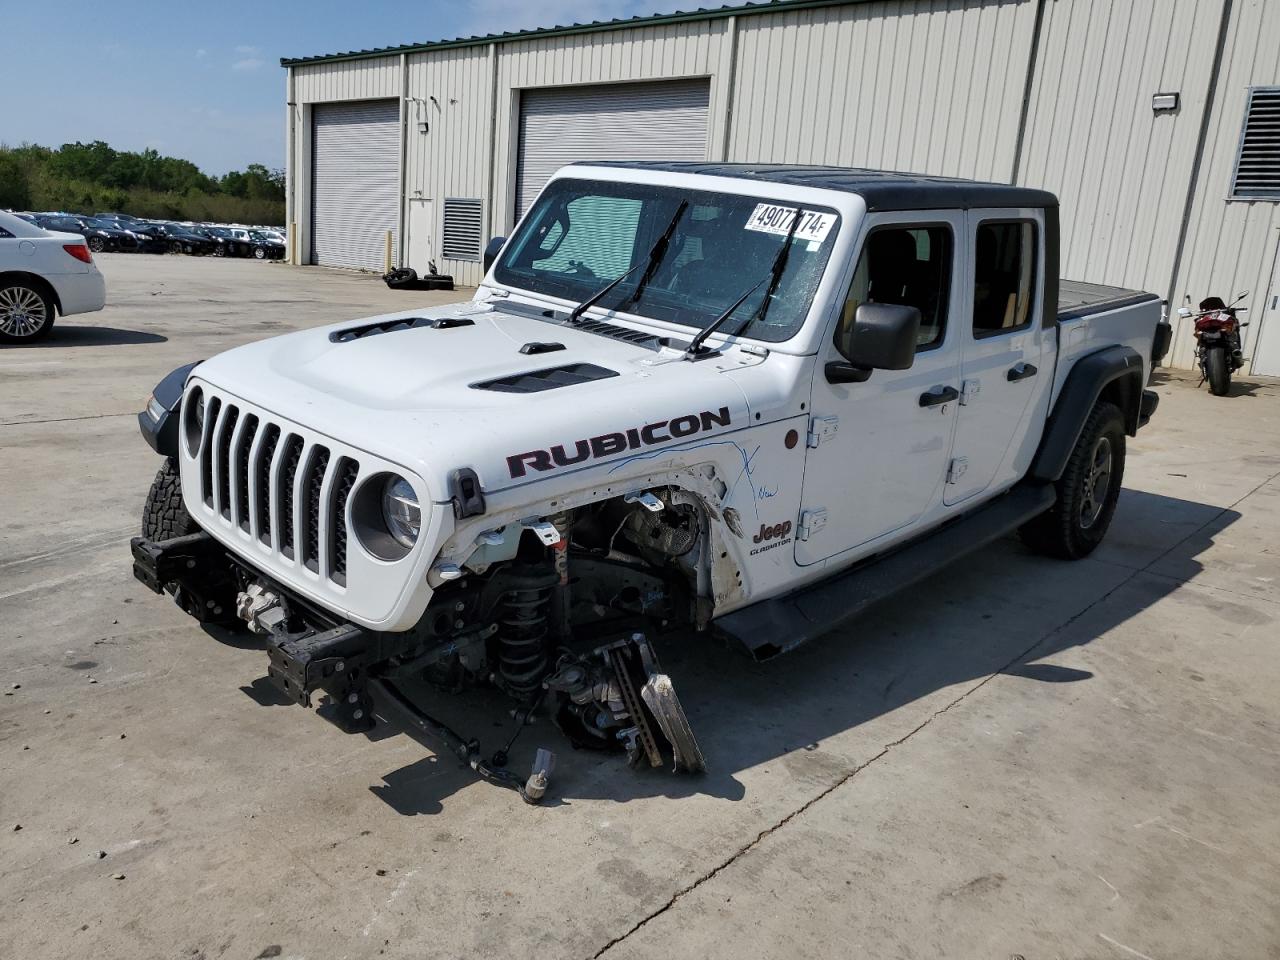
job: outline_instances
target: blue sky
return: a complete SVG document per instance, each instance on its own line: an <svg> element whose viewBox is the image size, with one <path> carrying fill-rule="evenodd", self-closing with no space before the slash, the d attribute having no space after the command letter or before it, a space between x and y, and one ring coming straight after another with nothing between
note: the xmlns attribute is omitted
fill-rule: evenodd
<svg viewBox="0 0 1280 960"><path fill-rule="evenodd" d="M219 0L215 3L63 0L60 4L0 0L0 144L32 142L54 146L77 140L105 140L117 148L139 150L150 145L165 154L187 158L215 175L256 162L283 167L285 75L278 58L309 55L697 7L697 0L460 0L448 3L399 0L255 0Z"/></svg>

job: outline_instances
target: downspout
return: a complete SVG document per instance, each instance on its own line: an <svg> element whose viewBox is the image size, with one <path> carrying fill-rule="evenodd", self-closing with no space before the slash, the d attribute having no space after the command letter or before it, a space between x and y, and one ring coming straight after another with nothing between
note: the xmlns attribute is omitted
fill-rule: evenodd
<svg viewBox="0 0 1280 960"><path fill-rule="evenodd" d="M721 162L729 162L731 138L731 130L734 113L735 94L737 79L737 65L739 36L737 15L728 18L727 29L730 47L727 71L727 82L723 137L721 147Z"/></svg>
<svg viewBox="0 0 1280 960"><path fill-rule="evenodd" d="M1196 150L1192 167L1167 291L1166 301L1173 305L1176 292L1176 284L1181 268L1181 263L1185 248L1191 213L1194 203L1197 183L1202 163L1226 40L1229 29L1233 0L1223 0L1222 13L1201 122Z"/></svg>
<svg viewBox="0 0 1280 960"><path fill-rule="evenodd" d="M487 173L489 237L503 233L503 227L497 225L494 201L496 194L496 156L497 92L498 70L497 43L490 43L488 49L488 53L490 72L490 117L487 138L488 169ZM487 246L488 237L483 239Z"/></svg>
<svg viewBox="0 0 1280 960"><path fill-rule="evenodd" d="M298 174L296 167L296 111L294 70L292 66L287 68L286 83L286 209L285 226L289 244L288 255L290 265L299 265L298 246L296 186Z"/></svg>
<svg viewBox="0 0 1280 960"><path fill-rule="evenodd" d="M397 266L402 268L407 262L406 245L407 169L408 115L408 87L407 54L401 52L400 57L401 87L399 101L400 123L400 144L398 177L399 183L398 206L398 223Z"/></svg>
<svg viewBox="0 0 1280 960"><path fill-rule="evenodd" d="M1020 114L1010 183L1018 185L1025 137L1029 114L1030 100L1038 63L1038 53L1042 29L1046 0L1038 0L1034 22Z"/></svg>

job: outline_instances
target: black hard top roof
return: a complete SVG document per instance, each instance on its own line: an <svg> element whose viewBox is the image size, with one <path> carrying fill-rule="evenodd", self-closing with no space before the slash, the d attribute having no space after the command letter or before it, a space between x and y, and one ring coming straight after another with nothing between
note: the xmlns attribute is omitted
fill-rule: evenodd
<svg viewBox="0 0 1280 960"><path fill-rule="evenodd" d="M724 177L841 191L860 195L870 211L986 208L999 207L1058 207L1058 199L1048 191L1010 185L919 174L868 169L821 166L702 162L635 161L583 161L573 165L609 167Z"/></svg>

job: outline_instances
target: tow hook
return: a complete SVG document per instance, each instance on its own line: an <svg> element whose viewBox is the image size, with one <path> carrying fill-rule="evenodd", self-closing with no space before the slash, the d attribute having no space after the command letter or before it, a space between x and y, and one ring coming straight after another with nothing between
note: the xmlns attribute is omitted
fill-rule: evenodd
<svg viewBox="0 0 1280 960"><path fill-rule="evenodd" d="M270 636L274 631L286 618L286 612L280 597L267 587L255 582L251 584L237 595L235 610L237 617L246 623L251 632Z"/></svg>

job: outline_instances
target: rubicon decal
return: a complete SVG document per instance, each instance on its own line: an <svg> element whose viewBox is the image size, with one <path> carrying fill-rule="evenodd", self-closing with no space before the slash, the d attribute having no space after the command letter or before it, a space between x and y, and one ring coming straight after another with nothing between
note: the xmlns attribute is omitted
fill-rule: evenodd
<svg viewBox="0 0 1280 960"><path fill-rule="evenodd" d="M623 430L577 440L569 444L559 444L546 449L533 450L506 457L511 478L525 477L528 470L546 471L645 447L691 436L697 433L710 431L717 426L731 426L730 408L721 406L718 411L706 410Z"/></svg>

